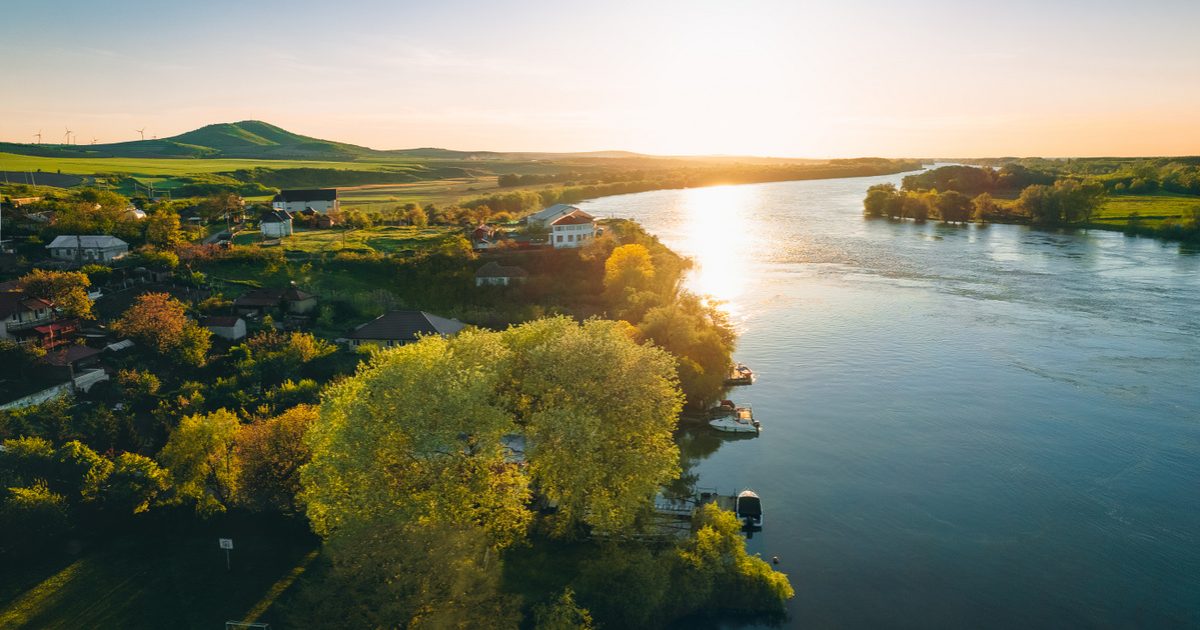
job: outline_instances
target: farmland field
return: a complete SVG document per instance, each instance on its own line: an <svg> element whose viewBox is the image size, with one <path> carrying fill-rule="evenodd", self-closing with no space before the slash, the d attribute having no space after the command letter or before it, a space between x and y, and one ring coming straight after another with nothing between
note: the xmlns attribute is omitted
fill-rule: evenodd
<svg viewBox="0 0 1200 630"><path fill-rule="evenodd" d="M1180 217L1190 210L1200 210L1200 196L1165 194L1155 194L1151 195L1114 195L1107 198L1093 218L1094 222L1099 223L1124 225L1132 214L1136 213L1143 225L1154 226L1161 224L1163 220Z"/></svg>

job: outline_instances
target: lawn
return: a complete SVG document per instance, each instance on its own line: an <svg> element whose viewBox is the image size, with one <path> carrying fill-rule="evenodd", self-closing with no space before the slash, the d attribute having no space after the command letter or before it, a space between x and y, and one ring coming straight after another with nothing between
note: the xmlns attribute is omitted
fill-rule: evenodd
<svg viewBox="0 0 1200 630"><path fill-rule="evenodd" d="M335 253L340 251L373 252L387 254L408 250L415 250L440 244L449 237L461 233L461 229L450 227L379 226L370 228L345 230L297 229L291 237L285 238L280 246L287 252L301 252L311 254ZM261 232L251 230L237 234L232 241L239 245L250 245L261 241Z"/></svg>
<svg viewBox="0 0 1200 630"><path fill-rule="evenodd" d="M74 555L68 553L6 568L0 579L0 628L59 629L94 628L152 629L165 628L220 629L227 620L277 621L270 608L275 601L311 563L318 545L316 538L293 523L265 523L245 518L222 518L184 528L165 527L143 536L128 535L99 544ZM218 537L234 538L230 570L226 570L224 553L218 548Z"/></svg>

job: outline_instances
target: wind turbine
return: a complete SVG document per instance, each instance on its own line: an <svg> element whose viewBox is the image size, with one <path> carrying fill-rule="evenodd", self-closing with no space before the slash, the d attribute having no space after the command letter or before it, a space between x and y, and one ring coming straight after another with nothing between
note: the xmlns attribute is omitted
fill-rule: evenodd
<svg viewBox="0 0 1200 630"><path fill-rule="evenodd" d="M42 136L42 131L40 128L39 131L33 136L37 138L37 144L41 144Z"/></svg>
<svg viewBox="0 0 1200 630"><path fill-rule="evenodd" d="M70 144L70 136L73 132L67 127L64 136L64 144Z"/></svg>
<svg viewBox="0 0 1200 630"><path fill-rule="evenodd" d="M140 135L140 139L144 141L144 133L145 129L143 126L143 128L136 130Z"/></svg>
<svg viewBox="0 0 1200 630"><path fill-rule="evenodd" d="M97 142L97 138L94 137L91 142L92 145L95 145Z"/></svg>

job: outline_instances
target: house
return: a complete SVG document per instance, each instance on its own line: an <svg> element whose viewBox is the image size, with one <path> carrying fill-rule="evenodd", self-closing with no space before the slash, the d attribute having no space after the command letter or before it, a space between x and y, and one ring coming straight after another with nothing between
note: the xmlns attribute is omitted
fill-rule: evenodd
<svg viewBox="0 0 1200 630"><path fill-rule="evenodd" d="M526 224L531 227L549 228L554 221L563 216L579 211L579 208L566 204L556 204L526 217Z"/></svg>
<svg viewBox="0 0 1200 630"><path fill-rule="evenodd" d="M148 216L144 211L133 206L129 206L122 213L123 218L127 220L142 220Z"/></svg>
<svg viewBox="0 0 1200 630"><path fill-rule="evenodd" d="M44 364L60 369L64 376L71 379L86 368L95 366L98 362L104 351L79 344L70 344L50 351L39 360Z"/></svg>
<svg viewBox="0 0 1200 630"><path fill-rule="evenodd" d="M405 310L407 311L392 311L359 326L348 336L349 346L356 347L367 345L386 347L405 345L417 341L419 336L430 335L453 336L464 328L465 324L456 320L444 318L421 311Z"/></svg>
<svg viewBox="0 0 1200 630"><path fill-rule="evenodd" d="M264 237L273 238L280 238L292 235L293 231L293 220L291 214L284 210L274 210L263 215L260 220L260 231Z"/></svg>
<svg viewBox="0 0 1200 630"><path fill-rule="evenodd" d="M203 319L202 324L205 328L209 329L214 335L230 341L236 341L245 337L247 333L245 321L241 318L236 316L210 316Z"/></svg>
<svg viewBox="0 0 1200 630"><path fill-rule="evenodd" d="M284 313L294 315L303 315L308 313L316 307L317 301L316 296L301 290L293 285L285 289L260 288L249 291L234 300L233 305L236 311L241 314L261 314L267 311L278 310Z"/></svg>
<svg viewBox="0 0 1200 630"><path fill-rule="evenodd" d="M307 208L312 208L316 213L325 214L339 209L339 205L336 188L322 189L283 190L272 199L272 209L294 213L299 212Z"/></svg>
<svg viewBox="0 0 1200 630"><path fill-rule="evenodd" d="M52 305L47 301L15 291L0 292L0 339L12 339L15 332L25 330L49 323L54 317Z"/></svg>
<svg viewBox="0 0 1200 630"><path fill-rule="evenodd" d="M120 239L109 235L59 235L47 247L52 258L56 259L81 263L88 262L108 262L126 256L129 252L129 244Z"/></svg>
<svg viewBox="0 0 1200 630"><path fill-rule="evenodd" d="M47 350L66 345L80 333L80 324L78 320L72 319L59 320L36 326L31 329L20 333L28 340L35 341L37 345Z"/></svg>
<svg viewBox="0 0 1200 630"><path fill-rule="evenodd" d="M494 285L505 286L516 283L522 282L527 279L529 273L520 267L514 266L503 266L492 260L476 271L475 276L476 286L490 286Z"/></svg>
<svg viewBox="0 0 1200 630"><path fill-rule="evenodd" d="M580 210L576 210L568 214L560 216L551 223L550 239L554 248L573 248L580 247L593 240L596 235L595 220L593 216Z"/></svg>

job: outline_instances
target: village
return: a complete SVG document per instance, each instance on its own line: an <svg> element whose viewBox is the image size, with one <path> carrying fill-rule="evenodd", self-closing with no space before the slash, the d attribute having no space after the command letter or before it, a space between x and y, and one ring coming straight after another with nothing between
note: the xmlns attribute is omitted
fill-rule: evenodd
<svg viewBox="0 0 1200 630"><path fill-rule="evenodd" d="M59 234L38 251L36 234L57 221L52 211L19 212L22 207L37 207L40 198L5 199L9 232L27 233L0 242L0 267L6 277L0 285L0 339L38 355L28 371L0 380L0 409L14 409L39 404L63 395L86 392L115 375L111 360L134 347L137 342L112 330L111 323L142 294L165 292L180 300L216 341L212 352L220 352L258 330L308 331L318 315L321 296L293 281L278 287L234 286L243 290L220 308L197 310L197 305L212 298L215 286L183 281L184 269L170 267L171 257L140 256L132 244L113 234ZM208 230L200 245L228 252L236 239L251 248L287 248L291 238L352 230L338 225L343 214L335 189L282 190L267 206L245 208L246 202L237 198L225 212L205 219L195 204L179 211L181 229ZM606 231L593 216L573 206L558 203L522 219L499 225L484 222L460 230L478 263L473 276L474 287L487 291L522 284L531 276L524 267L499 263L500 253L576 249L592 243ZM350 353L366 346L391 347L411 343L424 334L452 335L467 326L462 321L416 309L391 309L369 320L339 324L345 333L331 338ZM85 294L93 306L84 318L54 302L51 295L35 296L25 289L21 278L31 273L82 271L90 279ZM147 212L131 204L119 212L129 222L147 221Z"/></svg>

